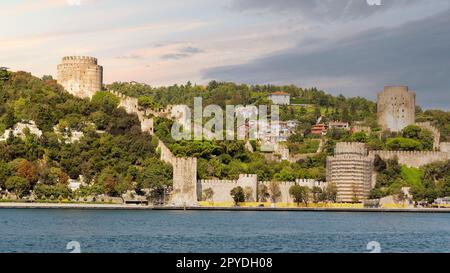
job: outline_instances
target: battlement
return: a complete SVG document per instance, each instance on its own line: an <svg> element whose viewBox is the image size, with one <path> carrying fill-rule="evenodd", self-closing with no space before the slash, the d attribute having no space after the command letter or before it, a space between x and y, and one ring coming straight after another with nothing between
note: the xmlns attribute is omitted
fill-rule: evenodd
<svg viewBox="0 0 450 273"><path fill-rule="evenodd" d="M418 122L414 124L420 127L420 128L425 129L431 132L433 135L434 140L433 145L434 150L439 150L440 142L440 132L438 128L434 126L431 122L427 121L428 122Z"/></svg>
<svg viewBox="0 0 450 273"><path fill-rule="evenodd" d="M441 156L446 153L444 153L439 151L391 151L378 150L374 151L370 151L368 155L372 156L376 155L389 157L398 156L419 157L426 156Z"/></svg>
<svg viewBox="0 0 450 273"><path fill-rule="evenodd" d="M102 90L103 86L103 67L98 65L98 61L95 57L81 56L67 56L62 58L62 62L57 67L57 82L63 86L65 90L75 96L82 98L91 98L97 92Z"/></svg>
<svg viewBox="0 0 450 273"><path fill-rule="evenodd" d="M364 156L367 155L367 149L364 143L352 142L341 142L336 144L335 153L335 155L351 154L360 155Z"/></svg>
<svg viewBox="0 0 450 273"><path fill-rule="evenodd" d="M297 184L296 182L292 181L259 181L258 183L262 185L268 186L273 183L275 183L279 185L288 185L292 186Z"/></svg>
<svg viewBox="0 0 450 273"><path fill-rule="evenodd" d="M450 160L450 153L435 151L372 151L369 153L371 157L372 156L378 155L384 160L392 159L397 158L399 163L406 166L418 168L435 162L445 161Z"/></svg>
<svg viewBox="0 0 450 273"><path fill-rule="evenodd" d="M257 175L255 174L240 174L239 177L239 179L246 178L256 178L257 180Z"/></svg>
<svg viewBox="0 0 450 273"><path fill-rule="evenodd" d="M239 181L237 180L229 180L211 179L203 179L198 181L200 183L204 186L209 186L221 184L232 184L237 185Z"/></svg>
<svg viewBox="0 0 450 273"><path fill-rule="evenodd" d="M75 64L86 63L96 65L98 64L98 62L97 58L93 57L85 56L67 56L62 58L62 64Z"/></svg>
<svg viewBox="0 0 450 273"><path fill-rule="evenodd" d="M377 95L382 96L388 94L388 95L405 93L409 94L413 94L415 97L415 92L410 91L408 86L400 85L397 85L393 86L385 86L384 90Z"/></svg>

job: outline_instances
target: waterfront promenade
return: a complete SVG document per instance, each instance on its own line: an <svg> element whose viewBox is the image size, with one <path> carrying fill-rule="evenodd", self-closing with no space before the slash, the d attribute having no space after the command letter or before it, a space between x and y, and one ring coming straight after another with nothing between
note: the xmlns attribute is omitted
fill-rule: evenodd
<svg viewBox="0 0 450 273"><path fill-rule="evenodd" d="M92 210L167 210L206 211L273 211L281 211L326 212L370 212L403 213L407 212L414 213L450 213L450 208L344 208L310 207L240 207L208 207L204 206L194 207L155 206L110 204L87 204L65 203L23 203L5 202L0 204L0 209L69 209Z"/></svg>

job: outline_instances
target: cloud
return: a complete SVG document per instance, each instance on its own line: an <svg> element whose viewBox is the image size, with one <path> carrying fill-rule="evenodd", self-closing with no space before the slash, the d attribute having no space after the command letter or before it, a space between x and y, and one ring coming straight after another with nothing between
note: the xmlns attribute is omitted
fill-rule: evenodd
<svg viewBox="0 0 450 273"><path fill-rule="evenodd" d="M166 54L161 56L161 59L166 60L176 60L186 58L203 52L204 51L198 48L192 47L188 46L190 47L185 47L178 50L178 52L174 53Z"/></svg>
<svg viewBox="0 0 450 273"><path fill-rule="evenodd" d="M288 84L292 83L300 85L318 86L334 93L343 93L347 95L359 95L374 98L375 93L387 85L403 84L408 85L418 93L418 101L426 107L438 107L449 108L450 102L449 90L450 86L450 55L447 51L450 47L450 9L437 15L391 28L374 28L344 39L333 41L319 47L314 51L305 52L302 44L255 60L244 64L218 67L208 69L203 72L204 79L213 79L242 82L254 84L263 83Z"/></svg>
<svg viewBox="0 0 450 273"><path fill-rule="evenodd" d="M275 1L271 0L234 0L231 6L231 10L238 11L246 11L267 12L272 13L277 12L294 14L304 18L321 21L350 20L369 16L373 14L389 10L390 8L402 7L415 4L424 0L381 0L382 5L369 5L367 0L282 0Z"/></svg>

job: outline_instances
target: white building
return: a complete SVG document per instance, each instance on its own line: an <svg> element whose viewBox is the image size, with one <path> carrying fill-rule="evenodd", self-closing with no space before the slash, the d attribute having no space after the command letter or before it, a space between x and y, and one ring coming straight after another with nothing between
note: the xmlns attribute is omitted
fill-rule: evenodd
<svg viewBox="0 0 450 273"><path fill-rule="evenodd" d="M278 105L290 105L290 94L285 92L274 92L276 93L272 93L269 97L269 100L271 100L273 104Z"/></svg>
<svg viewBox="0 0 450 273"><path fill-rule="evenodd" d="M25 137L25 133L26 129L28 129L30 133L30 134L35 135L39 138L42 136L42 132L36 125L34 121L23 121L16 124L13 129L8 129L4 132L3 136L0 136L0 141L6 141L9 137L11 131L14 137L18 137L24 139Z"/></svg>

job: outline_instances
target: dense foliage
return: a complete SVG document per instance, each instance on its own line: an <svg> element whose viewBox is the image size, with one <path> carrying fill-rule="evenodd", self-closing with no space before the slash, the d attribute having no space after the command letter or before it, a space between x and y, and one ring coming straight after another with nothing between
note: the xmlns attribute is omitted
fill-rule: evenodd
<svg viewBox="0 0 450 273"><path fill-rule="evenodd" d="M439 162L427 165L419 169L399 165L396 159L384 161L378 156L375 157L375 170L377 173L377 179L375 188L371 191L371 198L379 198L391 195L397 196L401 199L404 198L401 188L404 187L409 187L413 196L415 201L426 201L429 203L433 203L436 198L450 196L450 161L446 162Z"/></svg>
<svg viewBox="0 0 450 273"><path fill-rule="evenodd" d="M112 196L119 196L127 190L139 190L143 188L158 189L164 185L170 186L172 174L171 167L157 159L156 148L156 140L149 135L141 132L137 116L127 115L123 109L117 108L118 99L108 92L98 92L90 101L76 98L65 92L61 86L51 79L42 80L24 72L12 73L8 81L0 82L0 133L22 121L34 121L43 134L40 138L28 132L24 138L10 136L6 141L0 143L0 187L21 196L28 195L30 190L34 190L35 195L39 198L68 198L77 195L104 194ZM73 194L67 189L68 178L77 179L79 175L83 176L88 185L81 190ZM59 131L79 131L84 134L79 141L70 142L62 141Z"/></svg>

